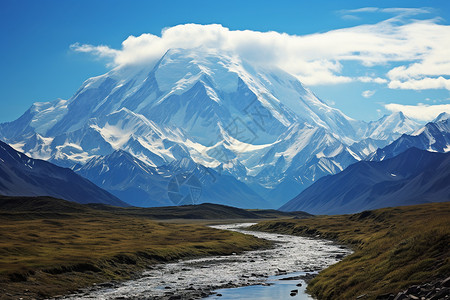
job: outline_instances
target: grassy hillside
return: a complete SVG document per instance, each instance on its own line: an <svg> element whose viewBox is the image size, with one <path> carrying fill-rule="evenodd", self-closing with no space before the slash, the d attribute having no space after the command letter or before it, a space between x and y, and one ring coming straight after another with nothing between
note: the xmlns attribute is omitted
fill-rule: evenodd
<svg viewBox="0 0 450 300"><path fill-rule="evenodd" d="M47 197L27 198L17 198L1 197L0 205L0 298L18 299L18 296L28 299L66 293L88 285L114 280L127 279L151 264L186 258L210 255L226 254L270 246L267 241L238 233L213 229L197 224L177 224L153 221L146 214L116 213L116 208L106 207L102 210L87 206ZM236 216L243 217L240 211L235 211ZM210 210L201 208L204 214Z"/></svg>
<svg viewBox="0 0 450 300"><path fill-rule="evenodd" d="M363 295L360 299L373 299L378 295L390 292L396 292L411 285L428 282L438 278L442 278L450 275L450 202L381 209L351 215L321 216L299 220L284 220L266 221L252 227L257 230L297 235L316 236L334 240L351 246L355 252L340 262L321 272L308 286L308 290L320 299L354 299L358 296Z"/></svg>

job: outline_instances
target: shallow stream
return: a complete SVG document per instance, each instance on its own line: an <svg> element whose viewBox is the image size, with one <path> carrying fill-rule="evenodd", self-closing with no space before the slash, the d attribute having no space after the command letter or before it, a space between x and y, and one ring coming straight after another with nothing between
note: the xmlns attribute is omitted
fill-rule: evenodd
<svg viewBox="0 0 450 300"><path fill-rule="evenodd" d="M221 299L313 299L308 295L304 293L305 285L304 278L337 262L350 253L348 249L326 240L286 235L249 231L243 228L253 224L229 224L212 226L218 229L231 230L253 235L260 238L276 241L276 246L271 249L249 251L241 254L226 256L216 256L156 265L150 270L146 270L140 278L118 284L94 287L79 294L67 296L63 299ZM279 280L288 276L291 280ZM297 290L296 294L291 296L293 290Z"/></svg>

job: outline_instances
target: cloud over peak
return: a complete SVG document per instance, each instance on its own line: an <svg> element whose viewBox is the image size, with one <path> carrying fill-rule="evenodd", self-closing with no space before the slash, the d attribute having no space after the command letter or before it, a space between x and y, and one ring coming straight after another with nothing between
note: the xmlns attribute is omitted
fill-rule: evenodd
<svg viewBox="0 0 450 300"><path fill-rule="evenodd" d="M130 36L122 43L122 49L114 49L103 45L99 46L74 44L70 47L75 51L89 53L101 57L111 59L113 64L119 66L146 62L150 63L156 61L170 48L196 48L200 47L233 53L245 60L263 64L271 63L295 75L307 85L336 84L356 81L383 84L387 82L391 89L450 89L450 80L445 77L450 75L450 51L447 45L450 45L450 26L439 24L437 19L402 21L395 17L375 24L358 26L333 30L327 32L305 35L292 35L272 31L266 32L247 30L231 30L219 24L202 25L196 24L184 24L164 29L160 36L147 33L139 36ZM345 65L350 62L356 62L362 70L379 65L385 71L374 76L358 76Z"/></svg>

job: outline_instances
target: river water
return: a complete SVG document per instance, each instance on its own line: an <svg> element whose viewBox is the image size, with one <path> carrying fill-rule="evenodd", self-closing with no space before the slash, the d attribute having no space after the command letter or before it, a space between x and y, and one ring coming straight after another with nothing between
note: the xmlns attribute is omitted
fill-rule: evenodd
<svg viewBox="0 0 450 300"><path fill-rule="evenodd" d="M344 256L349 254L350 250L326 240L286 235L249 231L243 228L252 224L231 224L211 226L218 229L231 230L253 235L260 238L276 241L276 246L271 249L250 251L237 255L209 257L156 265L150 270L145 271L139 279L132 280L106 287L95 287L78 294L65 296L63 299L221 299L313 299L308 295L304 293L306 283L300 278L304 275L314 273L327 267L339 261ZM292 290L297 290L296 294L291 296Z"/></svg>

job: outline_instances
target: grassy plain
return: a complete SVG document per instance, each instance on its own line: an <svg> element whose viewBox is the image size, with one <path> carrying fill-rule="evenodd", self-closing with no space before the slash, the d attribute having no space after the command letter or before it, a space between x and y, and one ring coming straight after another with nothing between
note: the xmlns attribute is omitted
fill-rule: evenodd
<svg viewBox="0 0 450 300"><path fill-rule="evenodd" d="M425 283L436 279L450 276L450 202L445 202L402 207L387 208L350 215L318 216L311 218L295 220L283 220L265 221L253 226L253 229L271 232L318 237L330 239L349 246L354 250L353 254L345 258L340 262L324 270L313 280L308 284L308 291L320 299L354 299L361 295L360 299L374 299L378 295L399 291L404 288L414 284Z"/></svg>
<svg viewBox="0 0 450 300"><path fill-rule="evenodd" d="M2 197L0 201L0 298L22 299L42 298L70 292L89 285L131 278L152 264L188 258L212 255L225 255L270 246L267 241L238 233L213 229L197 223L190 223L188 219L174 223L152 220L138 209L134 215L131 209L127 210L110 208L97 209L92 207L46 197L30 198L14 198ZM236 213L231 217L242 217L245 212L232 210ZM203 216L208 217L208 207L203 207ZM212 211L211 217L218 212Z"/></svg>

